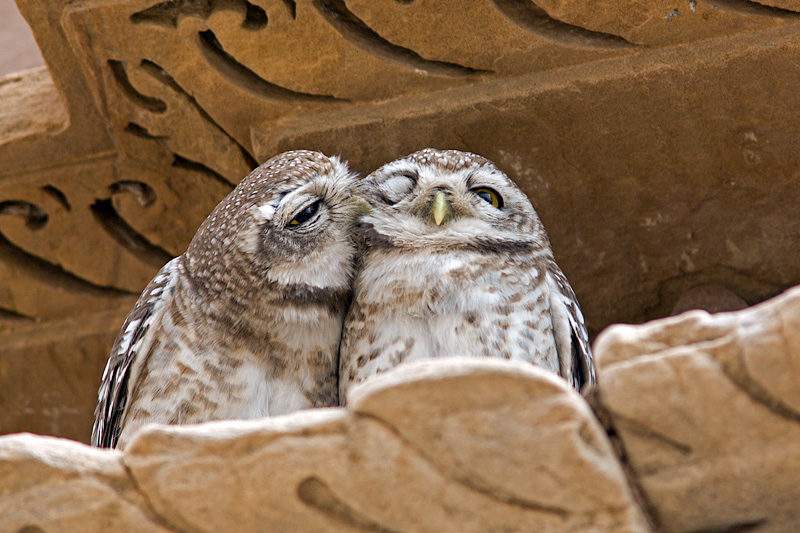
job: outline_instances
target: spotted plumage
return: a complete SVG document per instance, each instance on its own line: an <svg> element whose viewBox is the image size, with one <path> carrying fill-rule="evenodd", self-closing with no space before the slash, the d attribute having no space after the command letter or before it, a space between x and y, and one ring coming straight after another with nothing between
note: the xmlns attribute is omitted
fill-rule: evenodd
<svg viewBox="0 0 800 533"><path fill-rule="evenodd" d="M337 353L344 314L353 276L356 245L352 230L364 202L351 194L358 181L344 163L316 152L296 151L278 155L252 172L214 210L203 223L185 253L165 265L147 287L126 320L114 344L100 389L91 443L105 447L124 447L136 429L148 422L183 424L219 419L246 419L285 413L304 408L337 404Z"/></svg>
<svg viewBox="0 0 800 533"><path fill-rule="evenodd" d="M461 355L496 357L530 362L559 374L577 388L595 379L587 331L572 288L555 262L546 232L526 195L488 159L469 153L427 149L389 163L367 177L364 184L374 211L361 219L367 247L354 283L353 301L346 318L340 354L340 401L344 402L349 386L404 362L423 358Z"/></svg>

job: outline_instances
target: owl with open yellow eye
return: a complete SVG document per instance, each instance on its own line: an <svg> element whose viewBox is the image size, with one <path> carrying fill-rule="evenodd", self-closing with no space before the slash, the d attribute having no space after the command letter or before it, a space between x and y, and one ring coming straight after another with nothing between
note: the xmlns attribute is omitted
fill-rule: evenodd
<svg viewBox="0 0 800 533"><path fill-rule="evenodd" d="M373 211L361 219L366 247L354 284L353 301L346 317L340 352L339 383L340 403L345 403L348 387L410 360L451 356L482 356L529 362L560 375L577 388L596 380L585 322L572 288L555 261L545 229L526 195L491 161L471 153L425 149L385 165L368 176L363 184Z"/></svg>

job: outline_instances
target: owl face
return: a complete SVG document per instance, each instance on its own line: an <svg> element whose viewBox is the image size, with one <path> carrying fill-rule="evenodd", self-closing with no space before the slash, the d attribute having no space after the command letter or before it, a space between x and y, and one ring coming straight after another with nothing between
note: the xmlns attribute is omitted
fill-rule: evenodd
<svg viewBox="0 0 800 533"><path fill-rule="evenodd" d="M385 165L366 178L365 188L374 212L363 219L371 227L374 238L391 240L394 246L404 247L416 242L421 246L428 246L434 243L473 247L504 243L522 245L521 235L547 241L542 226L528 198L507 176L490 161L477 155L453 150L444 151L425 149Z"/></svg>
<svg viewBox="0 0 800 533"><path fill-rule="evenodd" d="M253 171L212 213L201 227L187 251L191 271L198 277L207 277L212 283L219 273L213 271L237 265L237 277L247 279L252 284L254 278L286 285L304 285L323 288L339 288L348 286L351 280L356 247L352 228L362 208L363 201L353 195L358 184L357 176L335 157L329 158L318 152L294 151L276 156Z"/></svg>

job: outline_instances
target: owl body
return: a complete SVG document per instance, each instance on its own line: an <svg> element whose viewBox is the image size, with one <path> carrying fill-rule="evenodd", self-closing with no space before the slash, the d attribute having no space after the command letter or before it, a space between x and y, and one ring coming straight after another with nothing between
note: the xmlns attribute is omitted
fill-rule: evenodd
<svg viewBox="0 0 800 533"><path fill-rule="evenodd" d="M99 446L123 447L138 428L147 423L183 424L222 419L246 419L282 414L303 408L337 405L337 354L343 318L353 275L356 246L352 231L359 207L352 196L356 178L343 163L314 152L288 152L269 161L250 174L206 219L184 254L166 264L146 288L117 337L101 385L92 442Z"/></svg>
<svg viewBox="0 0 800 533"><path fill-rule="evenodd" d="M478 156L454 151L425 150L384 166L366 179L374 212L363 218L367 248L355 281L353 301L346 319L340 354L340 400L344 401L349 386L404 362L424 358L454 356L485 356L530 362L559 374L577 387L594 379L586 329L571 288L554 260L546 234L528 199L492 162ZM499 208L490 203L494 194Z"/></svg>

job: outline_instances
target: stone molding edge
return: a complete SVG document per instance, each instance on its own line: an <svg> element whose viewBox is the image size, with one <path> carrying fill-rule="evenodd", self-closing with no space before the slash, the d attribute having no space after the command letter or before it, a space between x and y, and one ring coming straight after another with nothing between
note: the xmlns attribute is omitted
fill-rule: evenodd
<svg viewBox="0 0 800 533"><path fill-rule="evenodd" d="M529 365L504 361L457 358L402 366L352 390L349 407L307 411L260 421L226 421L190 426L146 426L124 451L100 450L63 439L22 434L0 437L0 527L11 530L35 527L48 531L100 531L112 528L163 531L261 530L268 523L274 530L315 531L563 531L646 531L648 522L634 500L608 438L582 397L557 377Z"/></svg>

